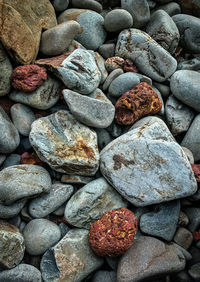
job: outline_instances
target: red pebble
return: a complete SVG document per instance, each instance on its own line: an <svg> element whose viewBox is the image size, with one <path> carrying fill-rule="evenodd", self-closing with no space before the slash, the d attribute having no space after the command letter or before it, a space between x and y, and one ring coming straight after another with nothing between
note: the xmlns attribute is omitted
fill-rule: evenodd
<svg viewBox="0 0 200 282"><path fill-rule="evenodd" d="M136 67L131 60L127 59L124 61L123 70L126 72L130 72L137 73L138 71Z"/></svg>
<svg viewBox="0 0 200 282"><path fill-rule="evenodd" d="M34 154L35 153L31 154L27 152L26 152L22 154L20 158L20 164L27 164L36 165L43 166L44 168L45 164Z"/></svg>
<svg viewBox="0 0 200 282"><path fill-rule="evenodd" d="M195 177L197 182L200 183L200 164L191 164Z"/></svg>
<svg viewBox="0 0 200 282"><path fill-rule="evenodd" d="M34 64L30 65L25 65L17 67L13 70L11 77L12 86L16 89L27 93L31 93L43 84L47 78L47 73L45 68Z"/></svg>
<svg viewBox="0 0 200 282"><path fill-rule="evenodd" d="M106 212L97 220L91 225L89 233L89 241L90 245L93 250L98 256L102 256L109 257L118 256L123 254L131 247L135 237L137 230L137 220L135 216L131 211L124 207Z"/></svg>

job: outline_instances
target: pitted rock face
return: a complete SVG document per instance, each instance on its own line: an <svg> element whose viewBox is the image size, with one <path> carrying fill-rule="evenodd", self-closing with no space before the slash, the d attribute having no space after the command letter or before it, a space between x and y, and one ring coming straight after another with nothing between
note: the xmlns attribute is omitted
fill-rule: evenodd
<svg viewBox="0 0 200 282"><path fill-rule="evenodd" d="M32 129L30 133L30 141L40 159L50 165L56 171L69 174L88 175L94 175L98 169L99 163L99 154L97 144L97 136L95 132L77 121L68 111L63 111L63 110L43 118L36 120L32 125Z"/></svg>
<svg viewBox="0 0 200 282"><path fill-rule="evenodd" d="M162 102L158 95L153 89L150 85L145 82L143 82L138 84L135 88L123 94L118 100L115 106L116 109L115 118L118 124L127 125L131 125L139 119L149 114L155 114L161 110L162 106Z"/></svg>

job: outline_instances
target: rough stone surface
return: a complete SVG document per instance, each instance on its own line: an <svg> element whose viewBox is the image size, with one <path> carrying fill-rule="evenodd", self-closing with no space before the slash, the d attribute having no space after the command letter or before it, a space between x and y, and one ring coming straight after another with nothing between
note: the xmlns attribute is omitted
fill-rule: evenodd
<svg viewBox="0 0 200 282"><path fill-rule="evenodd" d="M132 27L133 23L133 19L131 14L127 11L123 9L115 9L111 11L105 16L105 18L104 25L106 30L109 32L118 32L124 29Z"/></svg>
<svg viewBox="0 0 200 282"><path fill-rule="evenodd" d="M95 132L87 127L81 124L67 111L59 111L54 114L48 116L37 120L32 124L32 129L30 133L30 142L41 160L49 164L56 171L69 174L88 175L94 175L98 169L99 163L99 154L97 146L97 136Z"/></svg>
<svg viewBox="0 0 200 282"><path fill-rule="evenodd" d="M110 143L101 151L100 158L100 168L103 175L113 187L129 201L136 206L142 206L169 201L175 199L185 197L194 194L197 189L197 184L190 164L186 156L181 148L174 140L163 121L157 118L148 117L142 121L140 120L128 133L124 134Z"/></svg>
<svg viewBox="0 0 200 282"><path fill-rule="evenodd" d="M0 63L1 61L0 68L0 96L4 96L9 93L11 87L10 86L10 77L13 69L10 61L8 56L5 51L1 43L0 44Z"/></svg>
<svg viewBox="0 0 200 282"><path fill-rule="evenodd" d="M40 268L42 273L42 277L45 282L58 282L60 281L75 282L73 281L80 282L85 278L91 273L97 269L103 264L103 260L95 255L92 251L89 245L88 238L88 231L83 229L74 229L70 230L56 246L46 252L42 258Z"/></svg>
<svg viewBox="0 0 200 282"><path fill-rule="evenodd" d="M28 198L47 192L51 189L51 180L50 176L47 171L43 168L39 166L33 165L17 165L13 166L3 169L0 173L0 203L8 205L11 204L17 200L21 199Z"/></svg>
<svg viewBox="0 0 200 282"><path fill-rule="evenodd" d="M105 212L114 209L127 206L127 202L121 198L121 196L108 184L106 180L102 177L92 181L75 193L67 203L65 210L65 217L67 221L72 225L80 228L84 228L89 229L91 224Z"/></svg>

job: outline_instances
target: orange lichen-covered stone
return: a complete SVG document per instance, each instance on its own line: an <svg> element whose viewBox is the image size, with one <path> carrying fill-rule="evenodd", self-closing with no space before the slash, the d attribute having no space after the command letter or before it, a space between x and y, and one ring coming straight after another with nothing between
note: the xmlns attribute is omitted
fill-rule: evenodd
<svg viewBox="0 0 200 282"><path fill-rule="evenodd" d="M192 168L193 171L197 182L200 183L200 164L191 164Z"/></svg>
<svg viewBox="0 0 200 282"><path fill-rule="evenodd" d="M114 70L118 68L121 68L122 69L124 65L124 59L120 57L115 56L117 57L112 57L108 58L105 62L105 67L108 72L112 72Z"/></svg>
<svg viewBox="0 0 200 282"><path fill-rule="evenodd" d="M147 115L151 114L155 114L161 110L162 106L162 102L158 95L154 90L149 84L145 82L140 82L136 87L129 91L128 91L121 96L118 100L115 105L116 112L115 113L115 119L118 124L125 125L131 125L141 118Z"/></svg>
<svg viewBox="0 0 200 282"><path fill-rule="evenodd" d="M131 211L124 207L112 210L105 213L97 220L91 225L89 233L89 242L91 247L96 254L100 256L110 257L115 256L121 255L127 251L132 245L135 236L137 232L137 220L135 216Z"/></svg>
<svg viewBox="0 0 200 282"><path fill-rule="evenodd" d="M37 65L31 64L33 65L28 65L20 66L16 67L12 73L11 77L12 85L15 89L28 93L31 93L43 84L47 78L47 73L45 68Z"/></svg>

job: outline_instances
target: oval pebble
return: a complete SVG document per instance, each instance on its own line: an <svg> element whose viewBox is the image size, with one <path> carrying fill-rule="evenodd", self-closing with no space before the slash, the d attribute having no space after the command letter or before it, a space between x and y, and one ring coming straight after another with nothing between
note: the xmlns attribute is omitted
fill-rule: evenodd
<svg viewBox="0 0 200 282"><path fill-rule="evenodd" d="M133 19L130 13L127 11L123 9L115 9L108 13L105 17L104 25L106 30L109 32L117 32L122 30L128 28L132 27L133 23Z"/></svg>

